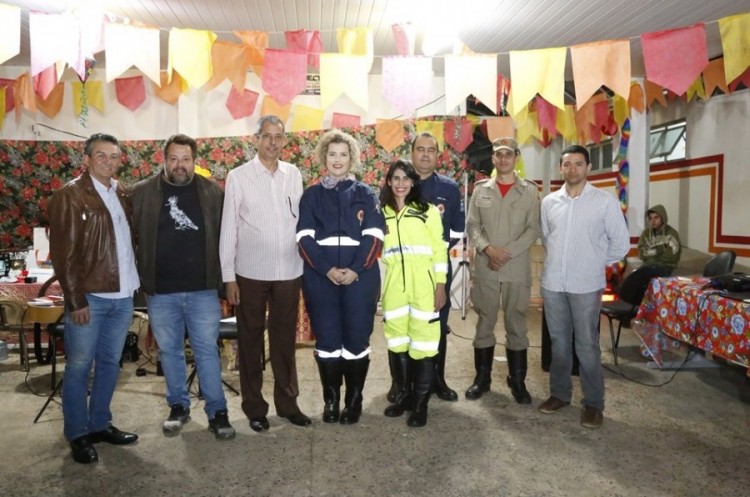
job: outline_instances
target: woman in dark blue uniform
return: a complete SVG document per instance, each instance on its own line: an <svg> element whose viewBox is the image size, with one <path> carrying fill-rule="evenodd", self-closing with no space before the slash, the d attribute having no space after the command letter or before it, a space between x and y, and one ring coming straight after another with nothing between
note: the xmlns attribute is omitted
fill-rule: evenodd
<svg viewBox="0 0 750 497"><path fill-rule="evenodd" d="M350 171L359 167L360 150L353 137L338 130L331 130L323 135L316 149L317 159L326 167L327 175L305 191L300 201L297 237L300 253L304 261L303 290L307 309L316 339L315 354L323 388L324 405L323 422L353 424L359 420L362 408L362 392L369 365L369 339L373 330L374 318L380 290L380 274L377 262L383 239L384 220L375 194L370 187L355 179ZM341 378L346 382L345 406L339 413Z"/></svg>

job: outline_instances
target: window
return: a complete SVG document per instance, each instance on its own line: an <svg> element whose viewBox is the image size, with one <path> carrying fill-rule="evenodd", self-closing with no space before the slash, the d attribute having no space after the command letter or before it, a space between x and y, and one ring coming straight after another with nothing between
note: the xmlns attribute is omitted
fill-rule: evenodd
<svg viewBox="0 0 750 497"><path fill-rule="evenodd" d="M592 166L591 171L598 171L611 170L613 165L613 144L611 139L603 140L598 144L593 144L589 146L590 159Z"/></svg>
<svg viewBox="0 0 750 497"><path fill-rule="evenodd" d="M686 155L686 124L685 120L679 121L652 128L650 134L650 160L670 161L673 160L684 159Z"/></svg>

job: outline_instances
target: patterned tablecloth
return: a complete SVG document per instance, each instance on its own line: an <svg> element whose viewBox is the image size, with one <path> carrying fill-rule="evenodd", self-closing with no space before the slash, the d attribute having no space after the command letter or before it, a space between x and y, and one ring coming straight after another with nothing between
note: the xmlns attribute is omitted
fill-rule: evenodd
<svg viewBox="0 0 750 497"><path fill-rule="evenodd" d="M45 282L38 282L36 283L0 283L0 299L4 299L16 301L24 304L29 301L37 297L40 290L44 283ZM54 282L47 291L47 295L62 295L62 290L58 283L59 282Z"/></svg>
<svg viewBox="0 0 750 497"><path fill-rule="evenodd" d="M654 278L650 283L633 324L633 329L641 339L654 361L661 365L663 351L669 348L678 348L682 342L699 348L733 363L750 368L750 303L726 297L719 291L706 287L710 279L701 277L688 278L680 277Z"/></svg>

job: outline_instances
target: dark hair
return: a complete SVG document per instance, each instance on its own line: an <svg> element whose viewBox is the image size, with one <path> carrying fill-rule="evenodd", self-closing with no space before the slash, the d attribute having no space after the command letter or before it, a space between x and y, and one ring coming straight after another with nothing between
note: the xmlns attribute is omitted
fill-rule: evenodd
<svg viewBox="0 0 750 497"><path fill-rule="evenodd" d="M255 135L258 136L262 133L263 127L267 122L273 125L281 126L282 129L285 133L285 128L284 123L278 116L272 115L267 115L260 118L257 124L256 131Z"/></svg>
<svg viewBox="0 0 750 497"><path fill-rule="evenodd" d="M388 183L391 180L397 169L401 170L413 181L413 185L405 200L405 204L414 207L421 212L426 212L429 207L428 203L423 200L420 185L420 177L413 166L410 160L397 159L390 167L386 175L385 184L381 191L381 204L390 206L395 211L399 211L393 194L392 189Z"/></svg>
<svg viewBox="0 0 750 497"><path fill-rule="evenodd" d="M111 143L119 147L119 141L113 135L102 133L95 133L88 138L85 142L84 147L84 155L91 156L92 149L95 143L100 142L106 142Z"/></svg>
<svg viewBox="0 0 750 497"><path fill-rule="evenodd" d="M197 146L196 141L192 138L184 134L176 134L169 137L165 143L163 150L165 159L166 160L168 152L169 147L173 144L182 145L187 145L190 147L193 160L197 159Z"/></svg>
<svg viewBox="0 0 750 497"><path fill-rule="evenodd" d="M435 141L436 149L439 153L440 152L439 145L439 143L437 139L432 133L428 132L423 132L419 134L413 139L411 146L411 151L413 152L415 148L416 141L420 138L429 138Z"/></svg>
<svg viewBox="0 0 750 497"><path fill-rule="evenodd" d="M563 156L567 154L580 154L584 156L587 166L590 162L590 157L588 149L585 146L577 145L571 145L567 147L561 152L560 157L560 165L562 165L563 160Z"/></svg>

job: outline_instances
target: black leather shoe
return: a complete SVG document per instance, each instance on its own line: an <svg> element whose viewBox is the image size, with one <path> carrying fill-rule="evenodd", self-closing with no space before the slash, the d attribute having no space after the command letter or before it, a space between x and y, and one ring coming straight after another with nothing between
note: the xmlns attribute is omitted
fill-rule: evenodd
<svg viewBox="0 0 750 497"><path fill-rule="evenodd" d="M300 411L287 416L282 416L293 424L297 426L301 426L302 427L311 425L311 419L305 415Z"/></svg>
<svg viewBox="0 0 750 497"><path fill-rule="evenodd" d="M265 415L260 417L252 418L250 420L250 427L253 431L258 432L267 431L270 426L268 420Z"/></svg>
<svg viewBox="0 0 750 497"><path fill-rule="evenodd" d="M98 461L98 454L88 435L79 437L70 442L72 456L75 462L83 464L89 464Z"/></svg>
<svg viewBox="0 0 750 497"><path fill-rule="evenodd" d="M106 442L115 445L125 445L130 444L138 440L138 435L134 433L124 432L114 426L110 425L107 429L89 434L89 438L92 443Z"/></svg>

